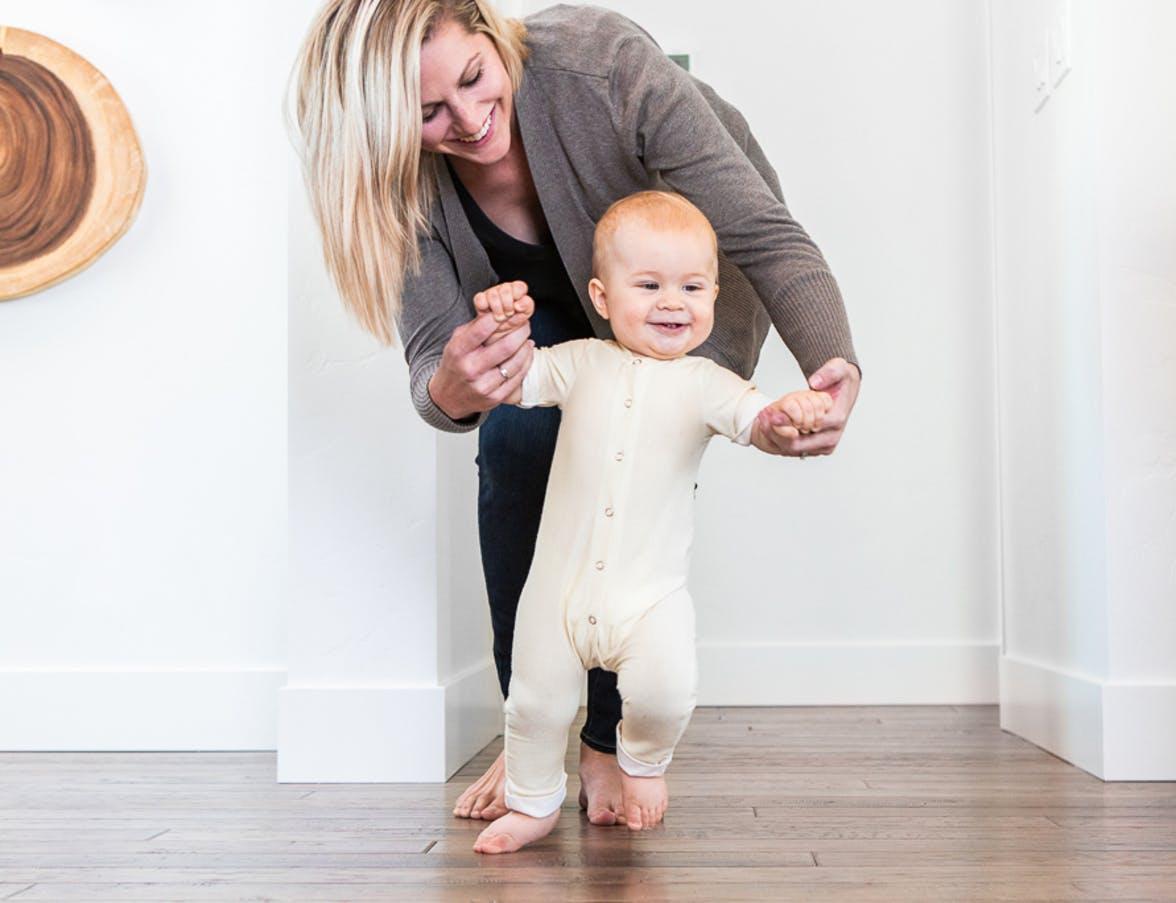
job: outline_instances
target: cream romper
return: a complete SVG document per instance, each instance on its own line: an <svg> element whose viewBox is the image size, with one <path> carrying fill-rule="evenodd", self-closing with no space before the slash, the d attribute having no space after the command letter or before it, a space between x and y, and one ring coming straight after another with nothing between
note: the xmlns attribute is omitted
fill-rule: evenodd
<svg viewBox="0 0 1176 903"><path fill-rule="evenodd" d="M558 405L562 414L532 565L517 608L508 699L505 704L506 804L510 809L540 818L557 810L565 799L567 734L577 712L586 670L597 666L617 673L623 713L616 734L618 765L630 776L662 775L694 708L697 681L693 606L686 589L695 481L705 446L716 433L747 446L756 414L772 401L749 382L707 358L690 355L664 361L634 353L614 341L591 338L537 349L522 386L521 408Z"/></svg>

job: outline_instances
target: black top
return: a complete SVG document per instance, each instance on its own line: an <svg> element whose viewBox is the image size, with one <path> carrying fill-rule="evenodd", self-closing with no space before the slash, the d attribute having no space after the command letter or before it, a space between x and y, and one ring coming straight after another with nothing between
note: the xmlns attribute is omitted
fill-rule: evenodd
<svg viewBox="0 0 1176 903"><path fill-rule="evenodd" d="M446 159L454 186L473 232L487 253L491 266L501 281L524 280L536 305L536 312L531 321L531 338L541 347L576 338L592 337L594 333L552 238L548 234L542 244L532 244L511 236L496 225L479 207Z"/></svg>

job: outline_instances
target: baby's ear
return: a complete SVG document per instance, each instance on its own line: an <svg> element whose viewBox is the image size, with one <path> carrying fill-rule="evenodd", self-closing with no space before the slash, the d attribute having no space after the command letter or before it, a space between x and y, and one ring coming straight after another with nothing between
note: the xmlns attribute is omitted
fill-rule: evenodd
<svg viewBox="0 0 1176 903"><path fill-rule="evenodd" d="M588 287L590 298L594 307L603 319L609 319L604 284L597 278L593 277L590 281Z"/></svg>

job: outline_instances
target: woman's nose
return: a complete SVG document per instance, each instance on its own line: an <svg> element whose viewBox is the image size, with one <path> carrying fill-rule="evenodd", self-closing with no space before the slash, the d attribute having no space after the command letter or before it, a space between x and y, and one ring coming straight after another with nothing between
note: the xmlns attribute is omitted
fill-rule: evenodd
<svg viewBox="0 0 1176 903"><path fill-rule="evenodd" d="M462 138L478 133L483 123L479 118L473 102L462 105L452 105L454 125Z"/></svg>

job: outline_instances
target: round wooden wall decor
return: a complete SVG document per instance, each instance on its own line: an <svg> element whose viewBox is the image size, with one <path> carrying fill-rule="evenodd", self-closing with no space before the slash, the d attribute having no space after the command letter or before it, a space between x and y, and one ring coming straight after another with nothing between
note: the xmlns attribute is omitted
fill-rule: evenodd
<svg viewBox="0 0 1176 903"><path fill-rule="evenodd" d="M39 34L0 26L0 300L26 295L52 285L84 269L126 232L138 211L146 181L145 163L129 114L107 79L79 55Z"/></svg>

